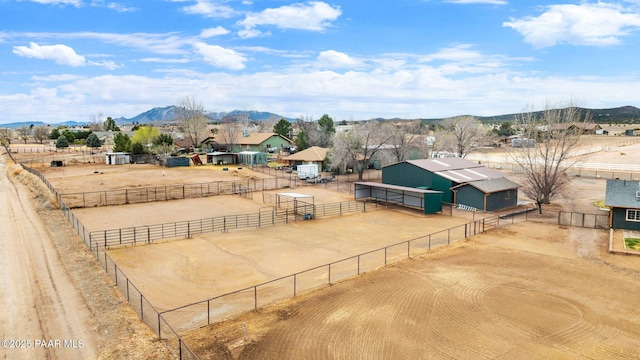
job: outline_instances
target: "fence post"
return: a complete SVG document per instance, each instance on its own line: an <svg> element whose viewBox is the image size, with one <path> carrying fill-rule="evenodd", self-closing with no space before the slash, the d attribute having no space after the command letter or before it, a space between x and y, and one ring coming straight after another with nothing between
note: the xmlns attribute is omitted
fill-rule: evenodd
<svg viewBox="0 0 640 360"><path fill-rule="evenodd" d="M293 287L293 294L294 298L296 296L297 284L297 274L294 274L293 277L294 282Z"/></svg>
<svg viewBox="0 0 640 360"><path fill-rule="evenodd" d="M210 319L210 299L208 299L207 302L207 324L209 325L211 324Z"/></svg>
<svg viewBox="0 0 640 360"><path fill-rule="evenodd" d="M161 336L161 316L159 312L158 315L158 338L161 339L162 339Z"/></svg>
<svg viewBox="0 0 640 360"><path fill-rule="evenodd" d="M357 258L357 273L359 276L360 272L360 255L358 255Z"/></svg>
<svg viewBox="0 0 640 360"><path fill-rule="evenodd" d="M258 311L257 310L258 308L257 293L257 286L254 286L254 310Z"/></svg>
<svg viewBox="0 0 640 360"><path fill-rule="evenodd" d="M331 264L328 264L328 285L331 285Z"/></svg>
<svg viewBox="0 0 640 360"><path fill-rule="evenodd" d="M448 231L448 240L447 244L450 245L450 229L446 230Z"/></svg>
<svg viewBox="0 0 640 360"><path fill-rule="evenodd" d="M431 250L431 234L429 234L428 240L429 238L428 245L428 250Z"/></svg>
<svg viewBox="0 0 640 360"><path fill-rule="evenodd" d="M144 295L140 294L140 305L141 313L140 317L141 315L141 320L145 321L144 320L143 303L143 296Z"/></svg>

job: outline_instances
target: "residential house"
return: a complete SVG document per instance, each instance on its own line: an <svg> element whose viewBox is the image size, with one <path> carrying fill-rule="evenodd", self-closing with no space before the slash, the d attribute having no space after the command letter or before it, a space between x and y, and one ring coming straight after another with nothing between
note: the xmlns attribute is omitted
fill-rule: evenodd
<svg viewBox="0 0 640 360"><path fill-rule="evenodd" d="M640 230L640 181L618 180L607 180L605 200L605 204L609 209L609 226L614 229Z"/></svg>

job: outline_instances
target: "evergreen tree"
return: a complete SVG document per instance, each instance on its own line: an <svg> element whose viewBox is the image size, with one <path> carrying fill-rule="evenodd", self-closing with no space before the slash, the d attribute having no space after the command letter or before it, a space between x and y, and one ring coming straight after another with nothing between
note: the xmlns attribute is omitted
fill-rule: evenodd
<svg viewBox="0 0 640 360"><path fill-rule="evenodd" d="M97 148L101 146L102 145L101 142L97 136L94 133L90 133L86 140L86 145L91 148Z"/></svg>
<svg viewBox="0 0 640 360"><path fill-rule="evenodd" d="M60 135L56 142L56 148L65 148L69 147L69 143L67 137L63 135Z"/></svg>

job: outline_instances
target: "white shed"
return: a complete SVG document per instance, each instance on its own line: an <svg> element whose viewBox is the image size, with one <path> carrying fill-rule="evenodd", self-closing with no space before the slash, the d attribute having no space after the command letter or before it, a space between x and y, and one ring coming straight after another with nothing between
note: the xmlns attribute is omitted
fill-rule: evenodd
<svg viewBox="0 0 640 360"><path fill-rule="evenodd" d="M130 155L129 153L121 152L107 152L105 156L105 164L110 165L118 165L129 164L131 163L130 159Z"/></svg>

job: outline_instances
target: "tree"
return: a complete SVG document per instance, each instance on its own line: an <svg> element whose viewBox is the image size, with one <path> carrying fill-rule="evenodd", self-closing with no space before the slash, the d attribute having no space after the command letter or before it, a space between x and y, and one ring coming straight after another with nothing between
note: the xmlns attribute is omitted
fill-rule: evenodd
<svg viewBox="0 0 640 360"><path fill-rule="evenodd" d="M172 154L174 150L173 139L170 135L166 134L161 134L153 140L153 145L151 148L151 152L166 158Z"/></svg>
<svg viewBox="0 0 640 360"><path fill-rule="evenodd" d="M48 126L40 125L42 126L37 126L33 128L33 138L41 144L47 139L49 138L50 130Z"/></svg>
<svg viewBox="0 0 640 360"><path fill-rule="evenodd" d="M232 120L229 120L220 126L218 133L216 137L216 141L229 152L232 152L237 143L238 140L242 133L242 125L236 123Z"/></svg>
<svg viewBox="0 0 640 360"><path fill-rule="evenodd" d="M306 149L310 147L309 140L309 138L307 134L304 130L300 130L297 135L295 141L294 140L296 147L296 151L301 151Z"/></svg>
<svg viewBox="0 0 640 360"><path fill-rule="evenodd" d="M56 142L56 148L65 148L69 147L69 143L67 137L63 135L60 135Z"/></svg>
<svg viewBox="0 0 640 360"><path fill-rule="evenodd" d="M139 143L147 148L153 145L154 140L161 134L158 128L153 126L140 126L133 135L131 139L132 143Z"/></svg>
<svg viewBox="0 0 640 360"><path fill-rule="evenodd" d="M143 144L140 142L132 142L131 147L131 153L135 155L139 155L147 153L147 147Z"/></svg>
<svg viewBox="0 0 640 360"><path fill-rule="evenodd" d="M11 142L12 134L11 129L7 128L0 128L0 144L10 144Z"/></svg>
<svg viewBox="0 0 640 360"><path fill-rule="evenodd" d="M291 123L283 118L282 118L274 125L273 132L275 133L288 138L291 138L292 128Z"/></svg>
<svg viewBox="0 0 640 360"><path fill-rule="evenodd" d="M131 141L128 135L119 132L115 134L113 138L114 142L114 147L113 151L118 152L127 152L131 150Z"/></svg>
<svg viewBox="0 0 640 360"><path fill-rule="evenodd" d="M111 117L107 117L105 121L104 122L103 127L104 131L120 131L120 129L117 125L115 121ZM100 116L101 118L101 113Z"/></svg>
<svg viewBox="0 0 640 360"><path fill-rule="evenodd" d="M87 137L86 141L86 145L91 148L97 148L102 146L102 144L100 140L97 136L96 134L92 133Z"/></svg>
<svg viewBox="0 0 640 360"><path fill-rule="evenodd" d="M97 113L93 114L90 115L89 120L89 129L92 131L102 131L104 128L104 123L102 119L103 117L102 111Z"/></svg>
<svg viewBox="0 0 640 360"><path fill-rule="evenodd" d="M422 141L420 136L421 130L420 122L410 122L406 123L402 123L396 126L389 139L389 145L393 147L392 152L395 162L401 162L405 161L412 150L421 154L424 153L427 146L426 142Z"/></svg>
<svg viewBox="0 0 640 360"><path fill-rule="evenodd" d="M522 191L527 197L536 202L540 213L542 213L542 204L549 204L570 182L572 178L568 173L569 169L581 160L578 150L581 140L578 125L592 120L590 114L583 115L571 101L566 108L552 108L548 103L545 109L538 115L533 112L522 113L516 116L516 121L524 131L524 137L537 140L532 146L510 147L509 155L523 173Z"/></svg>
<svg viewBox="0 0 640 360"><path fill-rule="evenodd" d="M329 115L325 114L318 120L318 132L317 141L316 145L318 146L327 148L332 146L334 137L336 132L333 119Z"/></svg>
<svg viewBox="0 0 640 360"><path fill-rule="evenodd" d="M51 132L49 136L49 139L58 139L61 134L58 128L54 128Z"/></svg>
<svg viewBox="0 0 640 360"><path fill-rule="evenodd" d="M207 118L205 115L203 105L192 98L186 97L178 104L176 112L176 119L179 129L190 142L193 147L194 148L198 147L200 143L207 135Z"/></svg>
<svg viewBox="0 0 640 360"><path fill-rule="evenodd" d="M341 133L335 139L334 144L330 152L330 159L333 166L342 169L351 166L357 168L359 180L362 180L364 172L370 160L380 149L384 145L388 142L392 132L388 125L382 124L375 120L369 121L356 125L353 131Z"/></svg>
<svg viewBox="0 0 640 360"><path fill-rule="evenodd" d="M22 141L26 144L31 135L32 129L30 126L22 126L17 129L19 139L24 140Z"/></svg>
<svg viewBox="0 0 640 360"><path fill-rule="evenodd" d="M62 131L61 135L66 137L69 144L71 144L76 141L74 140L76 139L75 134L71 131L67 129L66 129Z"/></svg>
<svg viewBox="0 0 640 360"><path fill-rule="evenodd" d="M455 153L459 157L464 158L472 149L484 136L484 132L482 128L482 124L475 118L471 116L461 116L443 120L441 124L442 128L453 135Z"/></svg>
<svg viewBox="0 0 640 360"><path fill-rule="evenodd" d="M514 134L515 134L515 130L513 129L512 124L511 122L506 121L502 123L498 129L494 129L491 131L499 136L510 136Z"/></svg>

